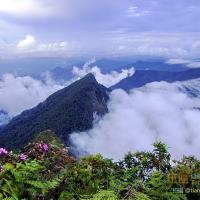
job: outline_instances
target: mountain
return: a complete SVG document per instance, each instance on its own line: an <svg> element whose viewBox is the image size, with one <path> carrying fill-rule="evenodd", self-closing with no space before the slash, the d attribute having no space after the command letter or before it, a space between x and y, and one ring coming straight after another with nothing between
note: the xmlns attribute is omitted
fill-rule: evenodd
<svg viewBox="0 0 200 200"><path fill-rule="evenodd" d="M132 62L132 64L125 65L125 68L130 67L130 66L135 68L137 70L150 70L161 71L176 72L183 71L187 70L187 69L186 65L182 64L169 64L164 60L139 60L135 62Z"/></svg>
<svg viewBox="0 0 200 200"><path fill-rule="evenodd" d="M72 71L72 67L64 68L66 67L57 67L53 69L50 72L50 74L53 80L57 81L55 82L63 83L67 81L68 80L72 79L73 77Z"/></svg>
<svg viewBox="0 0 200 200"><path fill-rule="evenodd" d="M109 73L114 70L117 71L119 71L124 68L128 68L133 67L137 70L145 70L149 69L149 70L175 72L183 71L187 69L186 65L184 64L173 64L173 65L168 63L167 64L165 60L153 60L155 59L141 60L125 59L121 58L115 59L108 59L104 58L104 59L97 60L96 62L91 65L92 66L96 65L101 69L103 73Z"/></svg>
<svg viewBox="0 0 200 200"><path fill-rule="evenodd" d="M110 73L112 71L116 71L120 72L122 68L123 69L126 69L132 67L133 67L137 70L149 70L174 72L179 71L183 71L187 69L185 65L181 64L177 64L171 65L173 64L168 64L163 60L151 60L147 61L139 60L140 61L126 60L115 60L109 59L103 58L105 59L100 59L95 61L95 62L90 64L89 67L91 67L98 66L104 74ZM84 65L84 62L80 62L73 65L65 65L62 63L58 64L58 66L53 69L49 71L53 79L61 83L65 82L73 78L73 72L72 74L73 66L76 66L80 68Z"/></svg>
<svg viewBox="0 0 200 200"><path fill-rule="evenodd" d="M19 148L24 146L35 137L37 136L37 133L44 131L48 129L52 130L66 145L69 145L69 134L73 132L78 132L87 130L92 128L95 113L100 116L104 115L107 111L107 107L106 103L109 99L108 94L108 89L98 83L95 78L92 74L88 74L83 78L75 82L69 86L63 89L58 91L49 97L45 101L34 108L29 110L25 111L18 116L12 119L9 124L4 127L0 132L0 146L4 146L11 149L15 148Z"/></svg>
<svg viewBox="0 0 200 200"><path fill-rule="evenodd" d="M53 69L49 71L52 78L57 82L62 83L67 81L73 78L74 76L72 72L73 68L73 66L76 66L80 68L84 65L84 62L80 62L70 66L66 66L61 64L62 65L59 65ZM122 66L129 64L126 62L118 61L107 59L100 59L89 65L89 67L92 67L97 66L101 69L102 73L111 73L109 72L116 70L114 71L119 71L124 67ZM37 76L36 78L38 78Z"/></svg>
<svg viewBox="0 0 200 200"><path fill-rule="evenodd" d="M112 71L119 71L124 68L124 66L132 67L132 65L130 61L115 60L109 59L104 58L104 59L97 60L95 63L91 64L91 66L97 66L101 69L102 73L110 73Z"/></svg>
<svg viewBox="0 0 200 200"><path fill-rule="evenodd" d="M125 79L124 79L117 84L111 87L111 89L116 89L120 88L125 90L127 91L133 88L138 88L143 86L147 84L148 83L159 81L165 81L170 83L178 81L184 81L200 78L200 69L191 69L189 70L188 70L177 72L158 71L152 70L136 70L135 74L132 76Z"/></svg>

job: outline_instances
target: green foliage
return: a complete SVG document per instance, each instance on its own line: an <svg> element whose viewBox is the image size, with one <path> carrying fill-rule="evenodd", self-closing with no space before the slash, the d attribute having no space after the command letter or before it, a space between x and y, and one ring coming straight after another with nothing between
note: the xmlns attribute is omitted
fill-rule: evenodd
<svg viewBox="0 0 200 200"><path fill-rule="evenodd" d="M78 160L69 155L68 151L55 136L50 134L49 138L46 138L46 133L39 134L34 143L30 143L23 151L19 153L10 152L0 155L0 199L19 200L27 199L38 200L82 200L86 199L91 200L119 200L123 199L132 200L187 200L200 199L199 193L191 194L173 192L173 188L199 188L199 184L191 179L192 175L200 175L200 161L193 157L184 157L179 161L172 161L166 145L161 142L153 143L153 151L129 153L119 162L113 162L112 160L103 158L100 154L84 157ZM172 174L178 176L182 174L190 176L189 180L183 179L182 182L174 182L169 178ZM176 177L174 180L177 181Z"/></svg>
<svg viewBox="0 0 200 200"><path fill-rule="evenodd" d="M46 131L41 132L34 138L33 143L38 143L42 142L44 143L51 144L53 146L60 147L58 148L63 148L64 146L61 140L57 137L55 133L50 130L46 130Z"/></svg>
<svg viewBox="0 0 200 200"><path fill-rule="evenodd" d="M117 195L112 191L106 190L102 190L96 194L90 199L88 200L118 200L119 199Z"/></svg>
<svg viewBox="0 0 200 200"><path fill-rule="evenodd" d="M145 194L140 192L136 192L135 195L135 199L138 200L152 200Z"/></svg>
<svg viewBox="0 0 200 200"><path fill-rule="evenodd" d="M11 197L15 199L23 198L23 197L25 193L28 197L30 194L30 192L32 193L31 195L42 191L40 190L36 190L38 189L29 183L33 180L38 183L39 183L39 177L40 172L44 170L44 167L40 165L37 161L33 160L25 163L17 163L14 165L10 163L7 163L3 165L3 170L0 174L0 186L1 184L0 193L5 197ZM31 187L31 191L29 189Z"/></svg>
<svg viewBox="0 0 200 200"><path fill-rule="evenodd" d="M152 174L147 182L148 192L149 196L153 199L158 200L162 199L165 200L183 200L187 199L185 194L176 194L171 191L171 187L172 185L168 180L168 179L167 175L162 173L158 171L157 171Z"/></svg>
<svg viewBox="0 0 200 200"><path fill-rule="evenodd" d="M128 169L135 168L135 176L139 176L141 178L145 180L148 176L151 173L155 170L164 172L165 173L169 171L171 167L170 162L170 155L168 152L167 147L164 143L160 142L157 142L153 144L154 147L153 152L143 152L129 153L125 156L124 160L120 163L124 168Z"/></svg>

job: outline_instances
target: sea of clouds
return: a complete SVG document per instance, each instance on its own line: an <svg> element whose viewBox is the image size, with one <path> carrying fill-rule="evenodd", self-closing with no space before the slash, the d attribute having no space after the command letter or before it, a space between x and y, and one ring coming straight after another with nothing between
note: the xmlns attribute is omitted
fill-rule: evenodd
<svg viewBox="0 0 200 200"><path fill-rule="evenodd" d="M121 158L127 151L146 150L151 149L153 143L157 140L161 140L167 143L172 153L175 157L179 157L185 154L199 156L200 130L200 125L199 121L200 117L200 79L190 81L173 83L159 82L152 83L140 88L132 90L128 93L120 89L115 90L110 93L110 99L108 105L109 113L105 115L102 119L94 121L93 129L86 132L72 134L71 139L79 155L87 154L100 153L107 157L117 159ZM46 73L45 77L41 80L28 76L19 77L12 74L6 74L1 77L0 82L0 109L6 111L12 117L19 114L26 109L30 109L46 99L49 95L62 88L79 79L88 73L93 73L98 82L108 87L114 85L124 78L134 74L134 68L122 69L120 73L115 71L108 74L103 74L97 66L93 65L94 61L93 59L81 67L73 67L72 74L74 75L73 79L69 80L61 84L52 80L50 73ZM197 98L190 94L196 94Z"/></svg>
<svg viewBox="0 0 200 200"><path fill-rule="evenodd" d="M148 150L152 148L152 144L157 140L162 141L167 143L174 157L179 158L184 154L187 155L194 155L199 156L200 130L200 125L199 121L200 117L200 99L192 96L185 92L189 90L199 92L200 90L200 80L193 80L182 83L178 82L172 84L164 82L155 82L138 89L133 90L128 93L120 89L114 90L110 95L110 100L108 105L109 113L104 116L101 120L95 123L93 129L86 132L71 134L71 140L75 146L79 155L83 155L87 153L92 154L100 152L105 156L111 158L118 159L122 158L124 154L130 151L143 150Z"/></svg>

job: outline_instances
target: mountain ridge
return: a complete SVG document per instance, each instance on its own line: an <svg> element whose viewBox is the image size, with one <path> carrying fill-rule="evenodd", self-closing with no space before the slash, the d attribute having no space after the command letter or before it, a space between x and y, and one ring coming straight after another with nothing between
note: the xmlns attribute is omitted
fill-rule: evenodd
<svg viewBox="0 0 200 200"><path fill-rule="evenodd" d="M73 83L67 87L60 90L56 92L50 96L43 102L37 106L29 110L24 111L19 115L13 118L0 132L0 146L5 146L12 149L15 148L19 148L24 146L35 137L37 133L44 131L48 129L52 130L66 145L70 145L69 139L69 135L73 132L85 131L92 128L94 118L93 114L96 113L101 116L105 114L108 111L106 102L109 100L108 94L109 90L103 86L98 83L95 78L93 74L88 74L83 78Z"/></svg>
<svg viewBox="0 0 200 200"><path fill-rule="evenodd" d="M138 88L143 86L149 83L155 82L164 81L171 83L178 81L184 81L200 78L200 68L196 68L198 69L190 69L185 71L175 72L171 72L152 70L136 70L134 74L130 77L125 78L115 85L109 88L112 90L115 89L123 89L127 91L134 88Z"/></svg>

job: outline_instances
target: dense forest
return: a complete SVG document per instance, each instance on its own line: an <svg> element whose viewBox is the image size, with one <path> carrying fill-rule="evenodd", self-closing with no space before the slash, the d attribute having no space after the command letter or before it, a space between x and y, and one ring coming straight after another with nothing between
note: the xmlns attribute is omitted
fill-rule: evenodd
<svg viewBox="0 0 200 200"><path fill-rule="evenodd" d="M117 162L110 159L105 158L99 154L97 155L91 155L78 159L69 154L70 150L63 145L52 132L48 131L39 134L34 140L21 150L17 152L10 151L4 148L0 148L0 199L21 200L25 199L48 200L52 199L67 200L77 200L81 199L98 200L118 200L122 199L149 200L183 200L192 199L190 200L200 199L199 187L200 179L200 161L194 157L184 157L178 161L172 159L168 149L167 145L160 141L154 142L152 151L147 151L129 152L124 158Z"/></svg>

